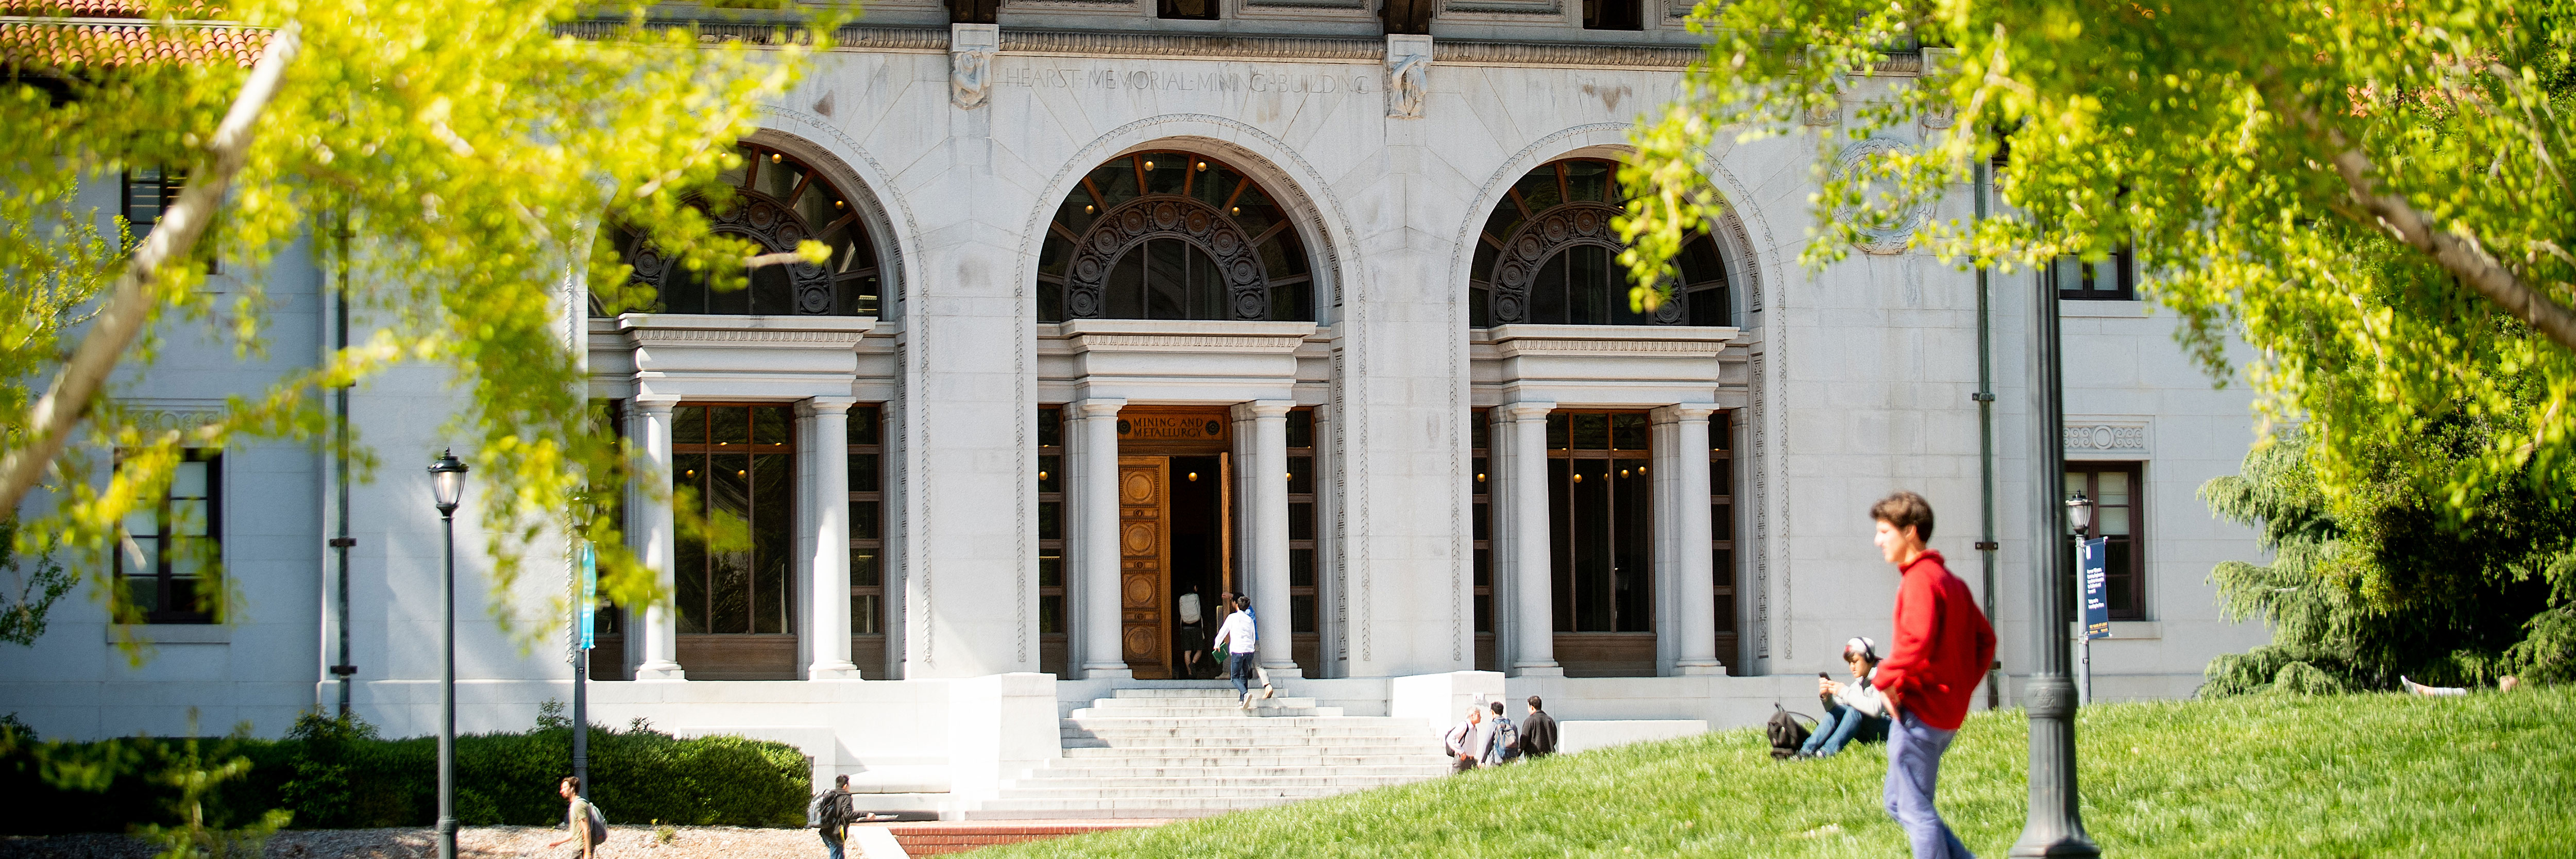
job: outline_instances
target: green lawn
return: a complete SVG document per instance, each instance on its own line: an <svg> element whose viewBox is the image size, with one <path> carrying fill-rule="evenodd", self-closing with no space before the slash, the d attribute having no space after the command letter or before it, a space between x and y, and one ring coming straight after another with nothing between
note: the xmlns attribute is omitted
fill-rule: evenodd
<svg viewBox="0 0 2576 859"><path fill-rule="evenodd" d="M2087 708L2078 726L2085 820L2110 857L2576 856L2576 692L2561 689L2436 699L2384 695L2108 705ZM1884 746L1863 746L1823 761L1775 763L1755 731L1729 731L1689 739L1639 744L1397 787L1140 830L989 849L976 856L1387 857L1619 856L1897 857L1907 854L1900 832L1879 808ZM2001 857L2020 831L2027 799L2025 722L2012 710L1972 717L1946 757L1939 800L1946 818L1979 856Z"/></svg>

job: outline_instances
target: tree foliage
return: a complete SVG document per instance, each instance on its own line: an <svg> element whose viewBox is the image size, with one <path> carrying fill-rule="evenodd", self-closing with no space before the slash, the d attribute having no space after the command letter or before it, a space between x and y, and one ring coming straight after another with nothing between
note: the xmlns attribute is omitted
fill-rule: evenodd
<svg viewBox="0 0 2576 859"><path fill-rule="evenodd" d="M628 273L597 235L603 221L643 234L720 287L741 285L748 244L712 235L692 199L723 197L716 173L737 159L729 144L753 130L755 109L788 87L843 13L786 19L764 45L715 40L686 27L646 26L644 2L575 3L568 0L367 0L319 5L286 0L225 0L219 25L192 21L210 10L149 0L153 40L198 45L220 32L246 33L269 47L300 42L255 120L202 243L135 277L148 316L115 386L67 407L83 418L73 450L54 462L14 547L23 558L69 550L118 618L135 610L106 578L117 522L166 485L181 450L261 438L315 441L327 430L319 392L362 382L406 361L444 367L468 404L445 430L476 465L472 507L481 513L497 591L510 588L531 541L580 526L600 545L604 593L631 604L654 597L654 583L623 550L609 504L582 504L585 487L623 487L628 459L585 407L586 385L568 335L585 314L583 283L624 285ZM105 51L46 52L40 39L0 44L0 256L0 453L41 449L36 393L66 377L66 353L99 326L82 324L84 309L114 305L108 287L128 258L74 194L77 183L112 183L127 168L185 170L193 184L218 179L235 165L217 157L217 123L247 102L248 69L226 61L143 61ZM327 232L346 237L319 244L359 321L359 342L260 391L233 397L221 415L201 427L169 428L140 419L114 397L141 379L166 343L190 336L259 357L278 300L265 289L264 268L292 243ZM578 19L605 22L610 34L580 39L560 31ZM651 300L606 289L613 308ZM78 44L73 21L59 23L56 42ZM393 452L395 462L425 461L435 450ZM226 277L209 280L208 261L220 259Z"/></svg>
<svg viewBox="0 0 2576 859"><path fill-rule="evenodd" d="M1687 232L1721 206L1696 170L1714 145L1808 132L1806 118L1843 116L1813 132L1820 188L1802 264L1823 267L1874 231L1895 231L1948 262L2015 271L2067 254L2093 261L2133 244L2144 295L2180 315L2182 344L2217 380L2242 372L2260 394L2267 421L2300 423L2315 441L2307 457L2327 493L2354 493L2396 474L2456 522L2475 518L2488 494L2529 490L2557 503L2576 482L2576 252L2565 246L2576 230L2576 142L2569 116L2576 6L2560 0L2434 0L2409 4L2184 0L2107 4L2051 0L1744 0L1699 5L1691 24L1712 35L1706 61L1687 72L1683 96L1635 132L1640 155L1622 174L1636 200L1620 226L1634 246L1623 258L1640 284L1658 282ZM1915 215L1971 181L1976 166L2000 158L1998 214L1974 223ZM2392 450L2377 443L2473 423L2472 449ZM1829 170L1844 145L1867 137L1896 137L1909 145ZM1873 76L1895 49L1924 45L1922 77Z"/></svg>
<svg viewBox="0 0 2576 859"><path fill-rule="evenodd" d="M2483 427L2454 423L2438 428L2436 438L2389 439L2369 470L2368 491L2336 494L2324 490L2312 441L2295 431L2249 455L2240 474L2210 480L2200 494L2218 516L2257 527L2262 545L2276 554L2269 566L2228 560L2210 574L2230 620L2260 618L2273 630L2272 644L2216 658L2207 669L2206 695L2397 688L2400 675L2439 685L2482 685L2508 673L2546 682L2576 677L2576 514L2521 481L2490 493L2465 520L2440 514L2447 504L2404 473L2419 448L2475 451Z"/></svg>

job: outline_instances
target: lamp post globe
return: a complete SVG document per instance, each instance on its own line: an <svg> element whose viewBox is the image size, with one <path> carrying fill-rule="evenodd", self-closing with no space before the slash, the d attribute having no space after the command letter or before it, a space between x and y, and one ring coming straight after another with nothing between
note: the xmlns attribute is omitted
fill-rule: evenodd
<svg viewBox="0 0 2576 859"><path fill-rule="evenodd" d="M442 640L441 723L438 747L438 808L437 830L439 859L455 859L457 852L457 823L454 813L455 667L455 574L453 526L455 509L459 506L468 467L448 450L429 467L434 505L442 517L445 544L442 577Z"/></svg>
<svg viewBox="0 0 2576 859"><path fill-rule="evenodd" d="M2095 502L2079 490L2073 494L2064 502L2068 512L2068 521L2079 539L2088 535L2095 508Z"/></svg>

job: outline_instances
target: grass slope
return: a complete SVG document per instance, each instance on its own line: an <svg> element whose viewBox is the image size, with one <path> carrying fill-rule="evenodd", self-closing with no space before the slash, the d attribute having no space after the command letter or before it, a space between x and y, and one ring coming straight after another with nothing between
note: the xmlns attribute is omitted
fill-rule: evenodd
<svg viewBox="0 0 2576 859"><path fill-rule="evenodd" d="M2576 856L2576 691L2560 689L2439 699L2384 695L2104 705L2085 709L2078 728L2085 821L2108 857ZM1757 732L1740 730L1631 746L1156 828L989 849L975 856L1381 857L1625 856L1890 857L1908 855L1901 833L1881 810L1884 746L1863 746L1822 762L1774 763ZM2018 709L1971 717L1945 759L1939 802L1948 821L1980 856L2001 857L2021 830L2026 804L2027 725Z"/></svg>

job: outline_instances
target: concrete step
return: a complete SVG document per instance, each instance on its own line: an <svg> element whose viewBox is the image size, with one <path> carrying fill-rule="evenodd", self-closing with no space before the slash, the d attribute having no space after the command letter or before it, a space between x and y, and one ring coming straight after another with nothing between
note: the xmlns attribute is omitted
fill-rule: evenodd
<svg viewBox="0 0 2576 859"><path fill-rule="evenodd" d="M1296 798L1282 797L1236 798L1213 797L1190 797L1184 798L1058 799L1019 799L1007 798L985 801L979 811L1116 811L1132 817L1180 816L1157 813L1184 810L1215 812L1261 808L1294 802Z"/></svg>
<svg viewBox="0 0 2576 859"><path fill-rule="evenodd" d="M1398 733L1430 735L1422 720L1383 717L1230 715L1220 716L1143 716L1124 711L1102 711L1082 709L1064 721L1072 725L1124 728L1143 727L1197 727L1268 729L1286 727L1374 727L1388 729Z"/></svg>
<svg viewBox="0 0 2576 859"><path fill-rule="evenodd" d="M1240 709L1241 701L1229 695L1218 697L1123 699L1115 698L1093 699L1092 708L1102 710L1161 709L1180 710L1221 716L1222 711ZM1289 696L1283 695L1266 698L1258 697L1256 689L1256 696L1251 700L1256 708L1310 708L1318 706L1318 699L1311 697Z"/></svg>
<svg viewBox="0 0 2576 859"><path fill-rule="evenodd" d="M1277 750L1283 753L1306 749L1372 748L1439 749L1438 744L1413 738L1387 737L1282 736L1257 734L1191 736L1110 734L1105 736L1069 733L1059 738L1064 748L1196 749L1201 748L1224 748Z"/></svg>
<svg viewBox="0 0 2576 859"><path fill-rule="evenodd" d="M1116 762L1120 765L1160 769L1239 766L1248 767L1318 767L1418 765L1438 757L1418 753L1377 755L1313 755L1281 756L1268 754L1221 756L1208 755L1186 756L1175 755L1135 756L1116 749L1068 749L1069 758L1085 758Z"/></svg>
<svg viewBox="0 0 2576 859"><path fill-rule="evenodd" d="M1354 790L1383 784L1402 783L1438 775L1444 771L1427 768L1409 768L1401 773L1385 773L1366 776L1327 772L1308 775L1242 774L1215 776L1179 777L1164 775L1142 776L1108 776L1077 770L1059 770L1039 771L1022 778L1003 781L1002 788L1056 789L1072 786L1088 786L1106 789L1129 789L1162 787L1219 789L1237 787L1343 787Z"/></svg>
<svg viewBox="0 0 2576 859"><path fill-rule="evenodd" d="M1112 691L1112 697L1118 699L1174 699L1207 698L1230 699L1235 693L1230 681L1205 681L1206 685L1183 687L1119 688Z"/></svg>
<svg viewBox="0 0 2576 859"><path fill-rule="evenodd" d="M1103 708L1077 708L1069 716L1079 718L1166 718L1199 719L1342 718L1343 707L1281 707L1263 706L1247 709L1229 706L1202 709L1155 707Z"/></svg>
<svg viewBox="0 0 2576 859"><path fill-rule="evenodd" d="M1008 797L1015 800L1150 799L1192 800L1219 799L1231 800L1262 799L1298 800L1330 796L1380 786L1373 784L1353 786L1257 786L1218 788L1180 788L1176 787L1118 788L1069 787L1061 788L1022 788L1011 792Z"/></svg>
<svg viewBox="0 0 2576 859"><path fill-rule="evenodd" d="M968 810L961 813L962 819L968 821L1060 820L1179 819L1213 816L1240 810L1231 808L1123 810L1117 809L1039 809Z"/></svg>
<svg viewBox="0 0 2576 859"><path fill-rule="evenodd" d="M1330 767L1283 766L1273 767L1227 766L1205 767L1182 766L1168 767L1120 765L1128 762L1109 759L1087 759L1093 766L1071 765L1070 761L1059 762L1055 767L1029 771L1019 780L1066 778L1116 779L1136 778L1181 781L1198 780L1348 778L1410 778L1438 776L1449 772L1448 761L1432 758L1418 763Z"/></svg>
<svg viewBox="0 0 2576 859"><path fill-rule="evenodd" d="M1404 725L1350 725L1340 720L1145 720L1065 720L1059 729L1065 735L1130 735L1133 739L1151 735L1255 735L1265 738L1399 738L1403 735L1425 735L1425 730Z"/></svg>

